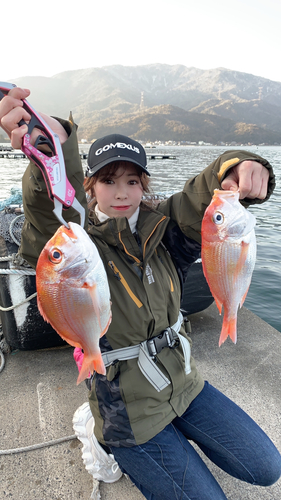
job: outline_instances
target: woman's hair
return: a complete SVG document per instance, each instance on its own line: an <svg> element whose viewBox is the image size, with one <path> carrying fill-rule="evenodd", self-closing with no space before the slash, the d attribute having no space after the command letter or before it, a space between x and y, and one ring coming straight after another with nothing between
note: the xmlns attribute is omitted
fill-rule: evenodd
<svg viewBox="0 0 281 500"><path fill-rule="evenodd" d="M139 167L133 163L125 161L115 161L117 162L112 162L107 165L99 170L94 175L90 177L86 177L84 181L84 188L86 192L88 199L88 205L89 209L93 208L96 203L95 194L95 185L97 181L104 182L111 178L116 174L117 170L121 167L125 170L128 165L132 165L136 170L137 174L140 179L141 185L144 193L150 193L149 184L149 178L145 172Z"/></svg>

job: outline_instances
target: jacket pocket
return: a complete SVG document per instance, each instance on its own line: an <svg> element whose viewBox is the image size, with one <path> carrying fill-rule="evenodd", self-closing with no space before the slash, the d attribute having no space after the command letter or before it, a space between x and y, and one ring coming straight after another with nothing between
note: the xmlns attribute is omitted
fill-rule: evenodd
<svg viewBox="0 0 281 500"><path fill-rule="evenodd" d="M124 287L127 292L138 308L141 308L143 306L142 302L138 299L129 286L127 282L119 270L116 266L113 261L109 261L108 264L114 273L115 276L120 282Z"/></svg>

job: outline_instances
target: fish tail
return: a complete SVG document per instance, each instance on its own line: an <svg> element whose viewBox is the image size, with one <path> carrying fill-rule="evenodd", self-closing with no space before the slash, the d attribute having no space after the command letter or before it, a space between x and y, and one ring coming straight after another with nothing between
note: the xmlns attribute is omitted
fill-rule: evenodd
<svg viewBox="0 0 281 500"><path fill-rule="evenodd" d="M221 332L219 340L219 345L220 347L222 343L224 343L228 336L230 337L232 341L236 344L237 340L237 317L232 318L230 319L226 319L224 315L224 318Z"/></svg>
<svg viewBox="0 0 281 500"><path fill-rule="evenodd" d="M85 355L83 360L81 370L78 377L77 381L77 385L78 385L84 380L89 377L89 371L91 374L95 371L103 375L106 375L106 371L102 356L100 352L99 352L93 357L95 358Z"/></svg>

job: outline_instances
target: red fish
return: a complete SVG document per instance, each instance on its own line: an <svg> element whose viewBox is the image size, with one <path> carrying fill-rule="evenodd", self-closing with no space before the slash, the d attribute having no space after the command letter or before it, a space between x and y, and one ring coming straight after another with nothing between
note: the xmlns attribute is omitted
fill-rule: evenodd
<svg viewBox="0 0 281 500"><path fill-rule="evenodd" d="M95 245L81 226L70 222L69 227L61 226L50 240L46 244L39 257L36 269L36 278L38 309L45 320L50 323L61 337L73 346L82 348L84 352L82 367L77 380L77 385L86 378L90 372L96 371L104 376L106 372L99 346L99 338L105 334L111 322L111 309L109 288L106 273L101 258Z"/></svg>
<svg viewBox="0 0 281 500"><path fill-rule="evenodd" d="M224 191L215 189L213 198L206 210L203 218L201 231L202 237L202 259L203 271L220 314L224 308L223 322L219 342L219 347L229 335L233 342L237 343L237 315L238 307L243 305L249 288L256 258L256 242L254 229L255 223L255 217L239 203L239 191Z"/></svg>

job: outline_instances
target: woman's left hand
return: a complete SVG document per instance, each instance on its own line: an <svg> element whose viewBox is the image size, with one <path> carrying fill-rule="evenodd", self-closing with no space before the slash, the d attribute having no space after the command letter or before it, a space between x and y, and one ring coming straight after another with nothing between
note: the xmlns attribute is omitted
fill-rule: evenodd
<svg viewBox="0 0 281 500"><path fill-rule="evenodd" d="M236 166L232 168L227 176L221 184L221 188L225 190L235 190L239 189L239 198L241 199L248 198L253 199L257 198L262 199L266 197L268 189L269 172L267 168L257 161L247 160L240 163Z"/></svg>

